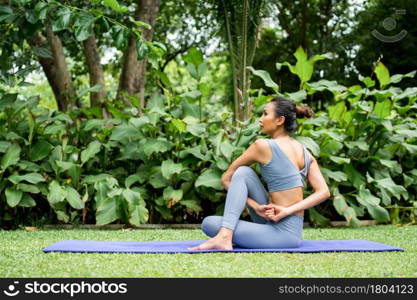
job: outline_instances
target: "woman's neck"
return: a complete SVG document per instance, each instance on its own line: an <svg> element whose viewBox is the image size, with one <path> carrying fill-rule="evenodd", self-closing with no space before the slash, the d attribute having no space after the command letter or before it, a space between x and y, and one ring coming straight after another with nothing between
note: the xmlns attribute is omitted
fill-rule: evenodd
<svg viewBox="0 0 417 300"><path fill-rule="evenodd" d="M289 137L288 133L283 129L280 129L278 130L272 134L271 133L271 137L272 139L287 138Z"/></svg>

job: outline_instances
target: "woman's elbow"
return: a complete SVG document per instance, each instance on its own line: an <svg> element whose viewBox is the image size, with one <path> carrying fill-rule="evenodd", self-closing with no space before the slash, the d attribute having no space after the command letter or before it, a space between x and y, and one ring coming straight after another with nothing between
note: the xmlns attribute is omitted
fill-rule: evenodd
<svg viewBox="0 0 417 300"><path fill-rule="evenodd" d="M326 188L321 192L323 196L323 200L326 200L330 198L331 196L330 190L327 188Z"/></svg>

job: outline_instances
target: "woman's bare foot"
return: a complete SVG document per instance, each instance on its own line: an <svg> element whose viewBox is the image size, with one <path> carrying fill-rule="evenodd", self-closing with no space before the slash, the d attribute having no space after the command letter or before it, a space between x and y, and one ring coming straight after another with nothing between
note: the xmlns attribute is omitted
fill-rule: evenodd
<svg viewBox="0 0 417 300"><path fill-rule="evenodd" d="M198 246L190 248L187 249L190 250L209 250L213 249L218 250L233 250L232 243L232 230L226 228L222 228L217 235L209 240Z"/></svg>

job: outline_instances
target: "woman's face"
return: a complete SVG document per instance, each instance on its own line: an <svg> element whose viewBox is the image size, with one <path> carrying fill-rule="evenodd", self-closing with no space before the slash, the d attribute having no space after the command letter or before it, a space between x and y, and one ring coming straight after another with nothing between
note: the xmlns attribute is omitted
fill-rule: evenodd
<svg viewBox="0 0 417 300"><path fill-rule="evenodd" d="M263 114L262 115L259 121L259 124L263 133L270 133L274 132L277 128L279 126L285 121L285 118L281 116L278 118L275 117L274 107L275 108L273 103L270 102L264 106Z"/></svg>

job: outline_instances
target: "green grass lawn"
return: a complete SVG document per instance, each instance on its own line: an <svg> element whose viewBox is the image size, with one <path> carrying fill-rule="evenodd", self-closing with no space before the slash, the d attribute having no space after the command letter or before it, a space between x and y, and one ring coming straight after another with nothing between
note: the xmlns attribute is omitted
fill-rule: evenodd
<svg viewBox="0 0 417 300"><path fill-rule="evenodd" d="M181 240L206 239L200 230L174 230L170 229L160 230L74 230L0 231L0 277L417 277L417 226L407 226L377 225L357 229L347 228L329 228L325 229L309 228L304 229L303 239L366 239L403 248L405 252L354 252L301 254L283 253L226 253L194 254L127 254L111 253L107 254L91 253L43 253L42 249L52 243L67 239L129 241Z"/></svg>

